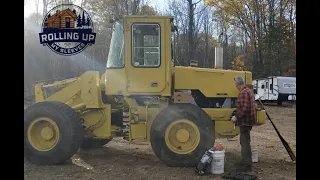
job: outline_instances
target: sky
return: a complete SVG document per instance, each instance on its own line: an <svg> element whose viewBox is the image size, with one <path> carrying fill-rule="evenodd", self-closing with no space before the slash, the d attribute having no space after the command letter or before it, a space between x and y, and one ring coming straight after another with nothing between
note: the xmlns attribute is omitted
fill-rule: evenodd
<svg viewBox="0 0 320 180"><path fill-rule="evenodd" d="M31 14L35 12L36 12L35 4L36 0L26 0L26 5L24 7L24 17L27 17ZM152 7L156 7L156 9L163 10L166 6L166 4L167 0L142 0L142 2L146 3L152 6ZM39 12L42 12L43 5L41 0L37 0L39 1ZM74 4L76 5L80 5L81 0L76 0ZM49 9L48 10L49 12Z"/></svg>

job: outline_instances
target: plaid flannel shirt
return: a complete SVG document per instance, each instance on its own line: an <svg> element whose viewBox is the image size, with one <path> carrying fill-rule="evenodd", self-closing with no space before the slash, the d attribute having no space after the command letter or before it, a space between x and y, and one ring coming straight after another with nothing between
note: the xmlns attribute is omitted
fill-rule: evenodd
<svg viewBox="0 0 320 180"><path fill-rule="evenodd" d="M235 115L237 119L234 125L241 126L243 125L252 126L256 124L256 112L255 99L254 94L252 90L246 87L245 87L241 89L239 95L237 99L237 104L236 115Z"/></svg>

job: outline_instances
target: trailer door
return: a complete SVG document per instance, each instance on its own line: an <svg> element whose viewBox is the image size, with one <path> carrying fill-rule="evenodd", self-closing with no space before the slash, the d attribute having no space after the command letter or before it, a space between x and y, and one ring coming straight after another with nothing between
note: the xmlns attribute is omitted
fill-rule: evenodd
<svg viewBox="0 0 320 180"><path fill-rule="evenodd" d="M269 100L269 83L268 79L266 79L263 84L264 86L264 98L265 100Z"/></svg>
<svg viewBox="0 0 320 180"><path fill-rule="evenodd" d="M261 98L259 99L264 100L265 99L264 95L264 91L265 87L264 82L263 80L257 80L257 92L258 98Z"/></svg>

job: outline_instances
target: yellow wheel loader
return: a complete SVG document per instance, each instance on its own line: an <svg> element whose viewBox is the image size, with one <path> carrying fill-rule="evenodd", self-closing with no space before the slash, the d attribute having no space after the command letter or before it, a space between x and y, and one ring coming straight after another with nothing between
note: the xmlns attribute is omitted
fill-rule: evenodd
<svg viewBox="0 0 320 180"><path fill-rule="evenodd" d="M235 128L229 118L235 107L238 94L233 78L241 75L249 86L252 82L252 72L176 66L173 59L172 38L176 28L173 22L173 17L161 16L126 16L119 20L112 23L113 31L105 74L89 70L79 77L49 83L42 82L35 85L35 103L25 110L24 127L24 147L25 157L33 164L56 164L64 162L71 157L81 148L93 148L102 146L110 141L113 137L122 136L131 143L142 142L150 142L155 154L161 161L169 166L195 166L204 152L213 146L216 138L231 138L239 135L239 127ZM124 127L123 116L123 109L128 109L129 118L128 127ZM265 119L265 111L258 111L257 124L263 124ZM53 87L55 92L49 95L46 90Z"/></svg>

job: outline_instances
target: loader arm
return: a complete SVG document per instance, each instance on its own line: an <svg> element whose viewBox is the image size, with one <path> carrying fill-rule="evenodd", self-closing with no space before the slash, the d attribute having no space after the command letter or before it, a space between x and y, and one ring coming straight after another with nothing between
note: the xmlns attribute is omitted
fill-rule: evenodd
<svg viewBox="0 0 320 180"><path fill-rule="evenodd" d="M35 98L36 102L47 101L57 101L62 102L70 106L74 109L85 108L101 108L106 107L102 101L101 94L101 90L103 86L100 82L100 76L99 72L92 71L88 71L81 75L80 77L68 79L61 81L57 81L52 84L46 85L43 83L39 83L35 85ZM46 95L44 88L49 87L53 87L60 90L48 97Z"/></svg>

